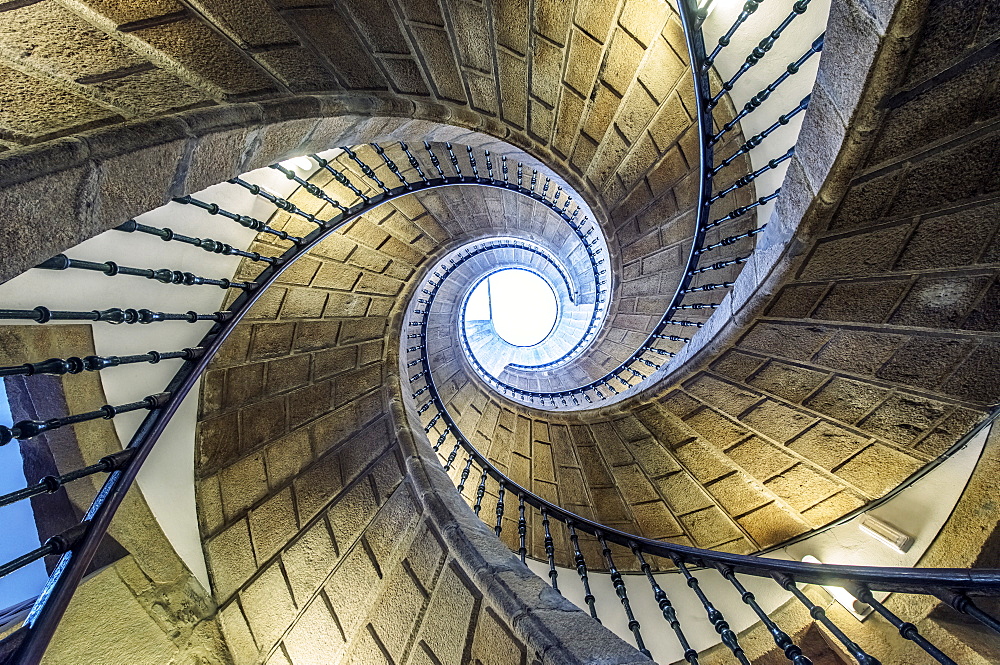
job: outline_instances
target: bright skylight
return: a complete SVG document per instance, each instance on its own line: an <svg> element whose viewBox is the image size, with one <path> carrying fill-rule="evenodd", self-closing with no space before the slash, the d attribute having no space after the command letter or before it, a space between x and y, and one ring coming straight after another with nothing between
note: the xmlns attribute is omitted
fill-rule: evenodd
<svg viewBox="0 0 1000 665"><path fill-rule="evenodd" d="M495 331L503 339L514 346L531 346L537 344L547 337L555 324L558 308L555 294L548 282L532 272L520 269L508 269L496 273L479 283L470 295L466 309L466 320L492 320Z"/></svg>

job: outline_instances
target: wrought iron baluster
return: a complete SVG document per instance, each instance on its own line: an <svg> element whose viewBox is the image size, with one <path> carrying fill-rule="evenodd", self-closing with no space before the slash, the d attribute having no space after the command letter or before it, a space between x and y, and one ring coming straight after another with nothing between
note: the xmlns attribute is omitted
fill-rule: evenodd
<svg viewBox="0 0 1000 665"><path fill-rule="evenodd" d="M244 215L238 215L222 208L217 204L204 202L189 196L172 199L175 202L186 205L191 205L201 208L211 215L218 215L231 220L246 228L276 236L283 240L288 240L296 244L303 244L303 238L291 235L284 231L279 231L252 217ZM243 183L249 187L257 187L248 185L248 183Z"/></svg>
<svg viewBox="0 0 1000 665"><path fill-rule="evenodd" d="M331 197L320 187L303 179L294 172L286 168L279 164L275 164L270 167L284 174L288 179L292 180L298 184L308 193L316 198L337 208L340 212L347 213L348 209L336 200ZM313 216L315 223L322 223ZM296 207L296 211L302 212ZM289 202L288 205L294 205Z"/></svg>
<svg viewBox="0 0 1000 665"><path fill-rule="evenodd" d="M357 164L365 176L374 183L382 190L384 194L391 194L391 192L377 176L372 168L366 163L358 157L357 153L353 151L350 147L345 146L341 146L341 148L349 158Z"/></svg>
<svg viewBox="0 0 1000 665"><path fill-rule="evenodd" d="M445 179L445 175L443 169L441 168L440 161L428 142L424 140L423 145L433 165L437 171L440 179Z"/></svg>
<svg viewBox="0 0 1000 665"><path fill-rule="evenodd" d="M444 471L449 471L457 456L459 450L461 446L461 440L456 438L456 442L453 448L450 452L444 466Z"/></svg>
<svg viewBox="0 0 1000 665"><path fill-rule="evenodd" d="M723 198L735 190L745 187L751 183L762 174L775 169L782 163L790 159L794 154L795 149L793 145L780 157L770 160L763 166L747 175L736 180L732 185L725 189L720 191L708 200L710 204L714 203L718 200Z"/></svg>
<svg viewBox="0 0 1000 665"><path fill-rule="evenodd" d="M557 580L558 576L558 572L556 568L554 556L554 542L551 534L550 527L549 514L547 508L543 507L541 510L542 522L544 533L544 545L549 567L548 575L550 579L551 586L558 592L558 585Z"/></svg>
<svg viewBox="0 0 1000 665"><path fill-rule="evenodd" d="M473 457L471 455L467 457L466 462L460 477L460 480L457 486L457 489L460 495L464 490L465 484L470 474L471 470L471 466L473 461Z"/></svg>
<svg viewBox="0 0 1000 665"><path fill-rule="evenodd" d="M584 600L588 607L591 617L600 623L601 622L596 611L596 599L591 590L589 581L588 570L586 565L585 558L579 546L579 538L572 520L567 520L566 524L574 551L574 562L585 593Z"/></svg>
<svg viewBox="0 0 1000 665"><path fill-rule="evenodd" d="M895 627L903 638L913 642L926 652L933 658L944 665L956 665L955 661L946 655L936 646L920 634L916 626L909 622L904 621L875 598L866 584L854 583L844 587L860 601L869 605L879 614Z"/></svg>
<svg viewBox="0 0 1000 665"><path fill-rule="evenodd" d="M613 585L623 607L628 623L628 628L632 632L639 651L651 659L651 654L645 645L641 635L639 622L635 618L627 593L627 589L621 574L615 565L612 553L602 532L597 532L597 538L603 549L602 553L609 571Z"/></svg>
<svg viewBox="0 0 1000 665"><path fill-rule="evenodd" d="M65 254L59 254L39 264L34 268L58 271L70 269L77 269L100 272L108 276L125 275L142 277L163 283L189 286L200 285L218 286L223 289L236 288L247 291L252 290L256 286L251 282L238 282L227 279L214 279L197 276L192 273L166 269L143 269L119 265L115 262L111 261L101 263L68 258Z"/></svg>
<svg viewBox="0 0 1000 665"><path fill-rule="evenodd" d="M88 522L84 521L56 535L49 538L39 547L0 566L0 578L48 555L64 554L72 549L80 540L85 533Z"/></svg>
<svg viewBox="0 0 1000 665"><path fill-rule="evenodd" d="M411 190L412 186L402 174L397 165L386 153L384 148L375 143L369 143L369 146L373 148L378 156L382 158L383 161L392 174L393 173L407 191Z"/></svg>
<svg viewBox="0 0 1000 665"><path fill-rule="evenodd" d="M204 321L223 322L233 317L234 313L229 311L201 314L191 311L184 313L169 313L157 312L147 309L111 308L103 310L75 311L51 310L43 306L28 310L0 309L0 319L21 320L31 320L37 323L45 323L58 320L79 320L105 322L112 324L146 324L167 321L184 321L190 323Z"/></svg>
<svg viewBox="0 0 1000 665"><path fill-rule="evenodd" d="M502 530L502 522L505 508L504 501L506 488L504 480L499 480L498 498L496 508L496 524L494 529L497 537L499 537Z"/></svg>
<svg viewBox="0 0 1000 665"><path fill-rule="evenodd" d="M525 563L526 559L526 533L527 529L526 524L524 496L519 494L519 503L518 510L519 514L518 521L518 527L519 547L518 552L521 563Z"/></svg>
<svg viewBox="0 0 1000 665"><path fill-rule="evenodd" d="M38 483L16 491L0 496L0 507L41 494L56 492L59 488L68 483L97 473L104 472L108 473L122 468L133 455L135 449L127 448L102 458L96 463L68 473L56 476L50 475L41 478Z"/></svg>
<svg viewBox="0 0 1000 665"><path fill-rule="evenodd" d="M707 56L702 64L702 72L708 72L721 51L730 44L732 38L740 26L756 11L759 6L760 2L755 0L749 0L744 5L743 9L737 17L734 22L724 35L720 37L716 46L711 53Z"/></svg>
<svg viewBox="0 0 1000 665"><path fill-rule="evenodd" d="M111 419L120 414L143 409L152 410L163 407L170 395L164 392L148 396L139 401L120 405L111 405L107 404L96 410L64 417L45 420L23 420L10 427L0 425L0 445L5 445L14 439L23 440L31 438L48 431L54 430L64 426L99 419Z"/></svg>
<svg viewBox="0 0 1000 665"><path fill-rule="evenodd" d="M195 246L208 252L226 255L235 255L274 265L280 263L280 257L264 256L257 252L239 250L226 243L212 239L192 237L176 233L171 228L160 228L137 223L135 220L130 220L114 228L116 230L128 233L138 232L158 237L165 241L174 241Z"/></svg>
<svg viewBox="0 0 1000 665"><path fill-rule="evenodd" d="M746 589L736 576L732 567L716 563L716 567L725 579L731 582L741 596L742 601L750 607L769 631L777 647L781 649L787 659L794 665L812 665L812 661L804 655L801 650L793 641L771 618L760 606L757 602L754 594Z"/></svg>
<svg viewBox="0 0 1000 665"><path fill-rule="evenodd" d="M405 142L399 142L400 147L404 152L411 166L422 180L425 184L429 184L429 181L415 156L414 156Z"/></svg>
<svg viewBox="0 0 1000 665"><path fill-rule="evenodd" d="M59 375L70 374L75 374L85 371L99 371L110 367L138 363L144 363L156 364L162 360L175 359L195 360L203 355L204 349L199 347L185 349L181 351L165 352L151 351L145 354L125 356L98 356L94 355L83 357L53 358L35 363L26 363L20 366L0 367L0 377L21 375L28 376L39 374Z"/></svg>
<svg viewBox="0 0 1000 665"><path fill-rule="evenodd" d="M336 181L357 196L366 204L370 203L371 199L358 188L354 184L347 175L332 166L330 161L311 153L310 157L316 161L324 169L331 173Z"/></svg>
<svg viewBox="0 0 1000 665"><path fill-rule="evenodd" d="M479 173L477 167L477 163L471 146L466 146L467 148L468 158L474 178L478 181L480 178Z"/></svg>
<svg viewBox="0 0 1000 665"><path fill-rule="evenodd" d="M743 145L732 154L711 170L712 177L740 156L747 153L758 146L769 136L780 127L787 124L796 115L807 109L812 95L808 95L799 102L800 103L786 114L779 116L778 120L770 126L761 132L747 140Z"/></svg>
<svg viewBox="0 0 1000 665"><path fill-rule="evenodd" d="M637 544L633 543L630 547L640 563L640 568L647 578L651 586L657 604L664 618L675 634L681 646L685 660L691 665L698 665L697 651L691 648L684 634L675 610L668 597L656 581L651 571L651 566L645 559Z"/></svg>
<svg viewBox="0 0 1000 665"><path fill-rule="evenodd" d="M312 214L305 212L289 201L270 192L258 185L252 184L247 182L239 177L229 179L228 183L236 184L246 189L256 196L263 198L281 210L303 218L310 222L314 223L323 228L328 228L329 222L319 219Z"/></svg>
<svg viewBox="0 0 1000 665"><path fill-rule="evenodd" d="M711 602L703 591L697 578L691 574L683 560L679 556L671 554L671 559L681 572L686 580L687 584L694 592L701 602L710 621L723 642L732 652L737 660L744 665L751 665L739 643L736 635L732 630L722 614Z"/></svg>
<svg viewBox="0 0 1000 665"><path fill-rule="evenodd" d="M1000 621L977 606L973 600L963 593L942 589L933 589L931 592L958 612L969 615L981 623L995 632L1000 634Z"/></svg>
<svg viewBox="0 0 1000 665"><path fill-rule="evenodd" d="M861 647L850 639L827 615L824 609L814 604L797 586L793 577L783 573L772 573L771 577L783 588L797 598L808 610L811 617L822 624L840 641L855 660L861 665L880 665L880 661L866 653Z"/></svg>
<svg viewBox="0 0 1000 665"><path fill-rule="evenodd" d="M747 212L755 208L765 204L776 198L780 195L780 188L771 194L761 198L754 202L746 206L736 208L725 216L705 225L704 230L710 229L737 218L743 215Z"/></svg>
<svg viewBox="0 0 1000 665"><path fill-rule="evenodd" d="M482 500L485 495L485 490L488 471L484 466L476 493L476 500L473 508L474 512L477 516L480 514Z"/></svg>

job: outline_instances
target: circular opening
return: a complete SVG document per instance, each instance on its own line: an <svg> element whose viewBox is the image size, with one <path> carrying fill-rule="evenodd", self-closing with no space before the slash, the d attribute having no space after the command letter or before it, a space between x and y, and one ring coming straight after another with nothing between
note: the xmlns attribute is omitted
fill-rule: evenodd
<svg viewBox="0 0 1000 665"><path fill-rule="evenodd" d="M547 337L555 325L558 309L556 294L547 281L531 271L511 268L494 273L481 281L473 290L467 302L465 317L466 321L490 320L497 335L511 345L523 347L536 345Z"/></svg>

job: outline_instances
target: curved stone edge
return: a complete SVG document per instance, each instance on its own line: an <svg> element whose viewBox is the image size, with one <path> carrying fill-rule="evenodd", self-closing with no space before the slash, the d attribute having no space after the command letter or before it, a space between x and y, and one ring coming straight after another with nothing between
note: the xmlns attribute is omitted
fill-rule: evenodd
<svg viewBox="0 0 1000 665"><path fill-rule="evenodd" d="M415 412L395 397L390 402L390 417L395 427L395 435L404 455L407 472L426 515L439 531L450 553L487 600L508 623L514 633L525 641L535 658L544 665L567 665L581 663L627 665L653 662L572 604L519 561L514 555L471 510L458 493L426 441L414 436L414 429L420 427Z"/></svg>
<svg viewBox="0 0 1000 665"><path fill-rule="evenodd" d="M652 373L646 381L630 390L625 399L596 411L614 415L650 398L650 386L662 394L708 366L763 314L775 293L801 269L817 236L826 228L848 188L851 177L863 161L887 112L880 104L908 62L911 41L923 22L927 2L833 0L824 48L810 103L774 210L749 260L715 313L667 365Z"/></svg>
<svg viewBox="0 0 1000 665"><path fill-rule="evenodd" d="M308 95L278 100L197 109L163 117L124 123L0 154L0 231L7 242L0 268L1 284L53 255L180 196L200 190L246 172L295 156L325 150L348 141L356 144L400 134L438 142L451 141L488 149L513 148L526 154L525 164L541 163L533 145L501 123L471 111L431 102L410 101L380 94ZM558 173L597 214L604 214L590 185L576 176Z"/></svg>

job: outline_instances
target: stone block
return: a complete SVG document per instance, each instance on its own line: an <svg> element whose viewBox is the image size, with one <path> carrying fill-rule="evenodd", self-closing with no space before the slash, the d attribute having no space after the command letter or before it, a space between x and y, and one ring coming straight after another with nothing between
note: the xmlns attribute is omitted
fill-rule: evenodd
<svg viewBox="0 0 1000 665"><path fill-rule="evenodd" d="M595 76L600 64L603 48L602 44L596 41L581 30L573 29L570 34L569 54L564 75L564 82L584 98L589 97L593 87Z"/></svg>
<svg viewBox="0 0 1000 665"><path fill-rule="evenodd" d="M898 301L909 286L910 280L906 278L835 283L812 314L813 318L842 321L878 323L884 321L895 308Z"/></svg>
<svg viewBox="0 0 1000 665"><path fill-rule="evenodd" d="M764 486L749 476L739 473L734 473L711 483L706 488L722 508L731 515L740 515L757 508L772 501L773 497L765 491Z"/></svg>
<svg viewBox="0 0 1000 665"><path fill-rule="evenodd" d="M683 531L680 526L663 501L654 501L646 503L632 505L631 509L637 524L645 537L656 539L675 538L682 535Z"/></svg>
<svg viewBox="0 0 1000 665"><path fill-rule="evenodd" d="M839 377L835 377L812 397L805 402L806 406L824 415L849 423L855 423L885 399L889 392L887 389L867 383Z"/></svg>
<svg viewBox="0 0 1000 665"><path fill-rule="evenodd" d="M778 544L808 530L809 526L803 521L788 513L774 502L747 514L737 520L758 545L763 548Z"/></svg>
<svg viewBox="0 0 1000 665"><path fill-rule="evenodd" d="M1000 376L995 369L1000 361L1000 345L992 341L984 341L958 366L952 376L941 388L945 392L975 403L994 403L1000 393Z"/></svg>
<svg viewBox="0 0 1000 665"><path fill-rule="evenodd" d="M718 374L735 381L743 382L759 368L764 361L762 358L735 350L732 350L727 352L718 360L712 366L712 370Z"/></svg>
<svg viewBox="0 0 1000 665"><path fill-rule="evenodd" d="M909 445L924 434L947 413L948 407L943 403L916 396L897 393L891 396L880 406L862 421L861 425L865 430L890 441L904 445Z"/></svg>
<svg viewBox="0 0 1000 665"><path fill-rule="evenodd" d="M333 532L335 541L341 550L351 546L359 537L377 511L378 507L371 485L367 482L359 482L349 489L342 493L327 511L327 516ZM334 495L328 493L327 497Z"/></svg>
<svg viewBox="0 0 1000 665"><path fill-rule="evenodd" d="M802 517L815 526L823 526L834 520L863 505L864 501L852 493L844 491L827 498L810 508L802 512Z"/></svg>
<svg viewBox="0 0 1000 665"><path fill-rule="evenodd" d="M262 454L255 454L242 458L222 470L219 474L220 492L227 521L231 521L245 513L252 505L267 495L268 490L266 473Z"/></svg>
<svg viewBox="0 0 1000 665"><path fill-rule="evenodd" d="M596 488L592 486L591 491L594 509L599 522L606 524L611 523L623 523L631 521L631 515L618 491L613 488Z"/></svg>
<svg viewBox="0 0 1000 665"><path fill-rule="evenodd" d="M644 53L644 47L624 30L615 30L613 34L603 63L600 72L600 77L603 82L620 95L624 95L633 78Z"/></svg>
<svg viewBox="0 0 1000 665"><path fill-rule="evenodd" d="M236 665L251 665L256 662L258 655L258 650L245 618L237 602L233 602L219 610L219 618L223 633Z"/></svg>
<svg viewBox="0 0 1000 665"><path fill-rule="evenodd" d="M957 213L927 218L921 221L906 246L896 265L897 269L915 270L920 269L947 268L972 264L987 242L1000 210L1000 205L992 204L963 210Z"/></svg>
<svg viewBox="0 0 1000 665"><path fill-rule="evenodd" d="M650 91L659 104L667 99L679 80L689 74L685 64L665 39L653 39L647 52L647 56L640 68L637 79ZM654 27L654 23L646 22L650 27ZM633 32L638 38L643 39Z"/></svg>
<svg viewBox="0 0 1000 665"><path fill-rule="evenodd" d="M308 381L310 364L310 357L303 354L280 359L266 363L267 376L265 385L266 395L270 397L287 391L293 388L303 385ZM253 401L245 400L242 404L247 405ZM230 386L235 383L236 379L230 379ZM240 368L232 368L231 372Z"/></svg>
<svg viewBox="0 0 1000 665"><path fill-rule="evenodd" d="M444 663L455 663L460 662L468 639L472 615L476 605L476 596L473 584L453 565L446 565L433 592L418 633L417 640L422 641L434 655L437 662Z"/></svg>
<svg viewBox="0 0 1000 665"><path fill-rule="evenodd" d="M706 483L719 478L731 472L734 468L726 457L704 442L696 441L680 447L674 451L679 462L700 482Z"/></svg>
<svg viewBox="0 0 1000 665"><path fill-rule="evenodd" d="M815 421L815 417L811 414L801 412L774 400L768 400L756 406L740 420L773 440L780 442L785 442L795 436Z"/></svg>
<svg viewBox="0 0 1000 665"><path fill-rule="evenodd" d="M293 480L300 522L305 523L312 519L332 498L337 496L343 485L341 479L339 465L339 460L335 454L327 454Z"/></svg>
<svg viewBox="0 0 1000 665"><path fill-rule="evenodd" d="M321 519L302 531L295 541L282 552L281 557L294 599L299 606L304 606L317 589L329 576L338 560L338 555L325 521Z"/></svg>
<svg viewBox="0 0 1000 665"><path fill-rule="evenodd" d="M485 665L523 665L525 661L525 645L511 634L505 622L498 618L491 608L485 607L479 613L474 623L475 630L471 654L473 661Z"/></svg>
<svg viewBox="0 0 1000 665"><path fill-rule="evenodd" d="M220 468L227 463L241 454L242 450L239 437L238 414L232 413L199 422L197 427L198 455L198 463L200 472L209 473Z"/></svg>
<svg viewBox="0 0 1000 665"><path fill-rule="evenodd" d="M659 497L642 469L636 464L624 466L616 466L611 469L617 487L627 503L632 504L655 500Z"/></svg>
<svg viewBox="0 0 1000 665"><path fill-rule="evenodd" d="M279 563L275 562L260 572L256 579L241 592L241 603L253 634L262 651L269 651L293 621L296 615L296 609Z"/></svg>
<svg viewBox="0 0 1000 665"><path fill-rule="evenodd" d="M371 627L394 662L403 662L403 655L412 640L412 632L426 600L423 591L415 582L406 569L400 566L395 568L387 580L387 587L376 603L370 621Z"/></svg>
<svg viewBox="0 0 1000 665"><path fill-rule="evenodd" d="M710 547L739 538L743 534L732 520L715 505L707 508L680 516L679 520L698 547Z"/></svg>
<svg viewBox="0 0 1000 665"><path fill-rule="evenodd" d="M827 477L804 464L797 464L769 480L764 484L768 489L780 497L794 509L801 512L827 498L841 489L840 485L832 481Z"/></svg>
<svg viewBox="0 0 1000 665"><path fill-rule="evenodd" d="M289 323L254 324L252 340L250 346L250 359L254 360L290 354L294 329L294 325Z"/></svg>
<svg viewBox="0 0 1000 665"><path fill-rule="evenodd" d="M757 437L751 437L744 442L728 451L727 454L730 459L748 473L760 480L764 480L792 466L796 461L793 457L782 451L780 447Z"/></svg>
<svg viewBox="0 0 1000 665"><path fill-rule="evenodd" d="M213 589L216 598L221 601L230 597L256 572L247 521L240 520L207 542L206 547L207 562L211 577Z"/></svg>
<svg viewBox="0 0 1000 665"><path fill-rule="evenodd" d="M254 450L283 435L288 431L288 415L285 408L285 399L282 395L269 401L257 403L253 408L247 408L240 411L240 435L241 445L248 450Z"/></svg>
<svg viewBox="0 0 1000 665"><path fill-rule="evenodd" d="M342 654L347 646L334 618L322 597L318 597L306 607L284 639L283 644L293 665L319 665L336 661Z"/></svg>
<svg viewBox="0 0 1000 665"><path fill-rule="evenodd" d="M768 311L769 316L789 318L805 318L813 311L820 299L826 292L828 288L827 284L805 285L798 285L792 284L783 288L773 301Z"/></svg>
<svg viewBox="0 0 1000 665"><path fill-rule="evenodd" d="M803 326L783 325L775 323L757 323L740 341L738 346L754 351L781 356L797 360L806 360L812 357L832 336L835 330L818 326Z"/></svg>
<svg viewBox="0 0 1000 665"><path fill-rule="evenodd" d="M349 641L361 625L371 605L373 599L379 590L381 576L372 562L365 548L359 543L343 556L341 563L324 587L327 596L343 631Z"/></svg>
<svg viewBox="0 0 1000 665"><path fill-rule="evenodd" d="M746 437L750 433L745 428L711 409L705 408L696 412L685 420L686 424L692 428L697 434L719 448L726 448Z"/></svg>
<svg viewBox="0 0 1000 665"><path fill-rule="evenodd" d="M686 391L704 402L735 417L741 414L763 399L762 395L734 384L720 380L710 375L703 373L684 385Z"/></svg>
<svg viewBox="0 0 1000 665"><path fill-rule="evenodd" d="M292 499L291 488L285 488L251 511L248 518L251 536L258 564L262 564L278 552L299 531Z"/></svg>
<svg viewBox="0 0 1000 665"><path fill-rule="evenodd" d="M817 364L862 375L874 375L881 365L890 357L905 338L890 333L848 330L841 330L814 356Z"/></svg>
<svg viewBox="0 0 1000 665"><path fill-rule="evenodd" d="M874 444L863 450L835 471L836 475L874 498L881 496L911 475L922 465L918 460L882 445Z"/></svg>
<svg viewBox="0 0 1000 665"><path fill-rule="evenodd" d="M909 225L905 224L856 234L825 239L818 243L808 261L799 274L802 279L818 279L851 276L865 276L875 273L882 273L890 270L909 232Z"/></svg>
<svg viewBox="0 0 1000 665"><path fill-rule="evenodd" d="M988 276L928 277L917 280L889 321L893 324L934 328L952 328L959 327L968 312L983 291L992 282Z"/></svg>
<svg viewBox="0 0 1000 665"><path fill-rule="evenodd" d="M828 470L833 469L858 452L868 444L868 439L833 424L821 421L788 445L788 447L812 462Z"/></svg>

